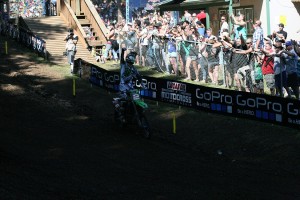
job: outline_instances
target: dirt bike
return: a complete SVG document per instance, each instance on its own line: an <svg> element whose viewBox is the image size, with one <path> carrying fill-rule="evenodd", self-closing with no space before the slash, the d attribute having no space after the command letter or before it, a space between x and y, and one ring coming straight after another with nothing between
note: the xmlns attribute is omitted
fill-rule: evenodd
<svg viewBox="0 0 300 200"><path fill-rule="evenodd" d="M148 122L148 121L145 115L145 111L148 109L148 105L142 100L140 94L140 90L136 89L134 89L127 92L127 96L126 99L120 98L113 98L112 102L114 106L114 117L120 128L124 128L128 125L132 125L136 127L138 131L142 133L145 138L150 138L151 134L150 129Z"/></svg>

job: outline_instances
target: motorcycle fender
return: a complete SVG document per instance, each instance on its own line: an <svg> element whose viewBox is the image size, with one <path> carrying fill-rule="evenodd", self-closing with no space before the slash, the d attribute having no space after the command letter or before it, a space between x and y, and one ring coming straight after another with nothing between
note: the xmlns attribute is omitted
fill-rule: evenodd
<svg viewBox="0 0 300 200"><path fill-rule="evenodd" d="M137 101L136 104L144 109L147 109L148 107L148 106L145 102L141 101Z"/></svg>

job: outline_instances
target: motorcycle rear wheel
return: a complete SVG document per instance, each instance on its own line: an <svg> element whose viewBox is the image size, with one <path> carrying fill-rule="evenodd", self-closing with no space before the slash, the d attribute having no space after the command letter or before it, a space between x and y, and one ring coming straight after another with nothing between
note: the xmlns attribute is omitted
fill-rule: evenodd
<svg viewBox="0 0 300 200"><path fill-rule="evenodd" d="M140 118L141 128L140 126L141 131L143 134L143 135L146 139L150 139L151 135L151 133L149 125L147 118L143 115L141 115Z"/></svg>
<svg viewBox="0 0 300 200"><path fill-rule="evenodd" d="M116 122L118 127L122 129L126 126L125 124L124 117L121 117L119 111L118 113L115 109L114 113L114 117L115 121Z"/></svg>

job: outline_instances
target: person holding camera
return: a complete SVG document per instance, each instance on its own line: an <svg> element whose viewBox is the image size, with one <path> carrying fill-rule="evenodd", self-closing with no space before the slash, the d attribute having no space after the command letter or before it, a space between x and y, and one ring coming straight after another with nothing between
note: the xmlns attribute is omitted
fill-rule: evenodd
<svg viewBox="0 0 300 200"><path fill-rule="evenodd" d="M286 57L288 56L292 56L292 54L287 52L284 48L281 41L280 43L279 41L273 45L275 49L275 52L273 53L274 59L274 64L275 84L277 96L278 95L282 97L284 96L284 88L288 94L289 98L290 96L290 94L289 89L287 83L286 63Z"/></svg>
<svg viewBox="0 0 300 200"><path fill-rule="evenodd" d="M282 53L285 53L286 64L287 80L287 87L289 87L292 89L294 96L295 94L296 99L299 99L299 87L297 73L297 66L298 58L299 58L293 47L293 45L292 41L286 41L285 45L286 47L285 51Z"/></svg>
<svg viewBox="0 0 300 200"><path fill-rule="evenodd" d="M264 48L261 47L260 51L263 53L262 58L262 72L264 81L266 84L266 86L270 91L271 96L275 96L275 83L274 64L274 57L270 56L272 55L274 51L272 47L272 42L268 40L264 42Z"/></svg>
<svg viewBox="0 0 300 200"><path fill-rule="evenodd" d="M249 51L250 44L252 44L252 40L248 45L249 45L248 47L247 45L242 35L240 35L240 37L236 39L235 40L232 46L233 47L232 52L233 52L232 56L233 70L232 72L238 91L242 91L242 87L241 82L242 77L238 73L242 67L248 65L247 60L248 62L248 58L246 53L245 55L245 51ZM250 52L246 52L248 53Z"/></svg>
<svg viewBox="0 0 300 200"><path fill-rule="evenodd" d="M75 56L77 49L76 50L76 45L78 41L78 36L74 34L73 29L69 29L67 36L65 37L66 45L66 51L68 62L70 65L70 70L73 75L74 67L74 62Z"/></svg>
<svg viewBox="0 0 300 200"><path fill-rule="evenodd" d="M284 25L283 23L279 23L278 26L279 30L278 31L274 31L272 35L273 38L275 38L275 41L285 42L287 38L287 32L282 29L284 29Z"/></svg>

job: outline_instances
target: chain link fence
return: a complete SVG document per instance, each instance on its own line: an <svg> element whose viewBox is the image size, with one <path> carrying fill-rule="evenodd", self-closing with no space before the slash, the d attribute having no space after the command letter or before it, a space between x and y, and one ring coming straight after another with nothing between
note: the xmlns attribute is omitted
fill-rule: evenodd
<svg viewBox="0 0 300 200"><path fill-rule="evenodd" d="M243 54L235 51L231 48L215 44L219 41L211 42L205 42L194 40L190 37L189 40L184 40L167 36L163 37L158 37L152 36L149 40L145 42L145 39L138 39L134 37L134 33L124 32L121 35L119 31L120 35L116 38L119 45L119 49L126 47L128 51L133 51L137 52L137 64L160 72L180 77L184 79L211 85L214 87L222 87L231 88L239 90L242 89L247 91L254 92L257 87L261 88L261 80L254 78L259 76L254 73L262 73L254 70L261 65L256 53ZM106 48L102 49L102 53L106 51Z"/></svg>

